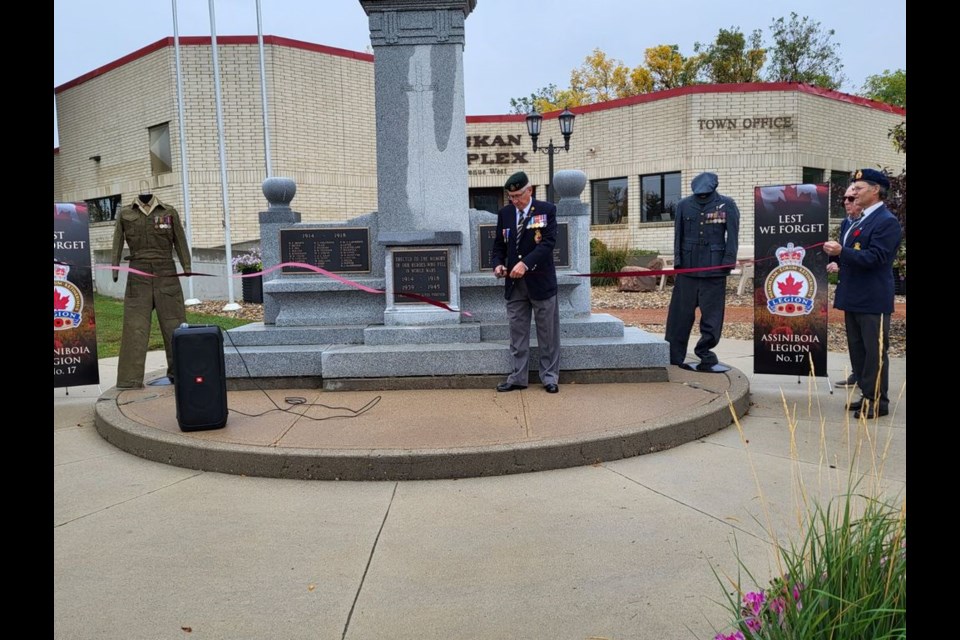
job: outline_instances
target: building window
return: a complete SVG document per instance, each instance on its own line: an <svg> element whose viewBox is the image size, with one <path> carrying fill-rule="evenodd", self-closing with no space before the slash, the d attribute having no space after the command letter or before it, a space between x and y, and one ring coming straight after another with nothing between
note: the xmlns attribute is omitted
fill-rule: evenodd
<svg viewBox="0 0 960 640"><path fill-rule="evenodd" d="M652 222L669 221L675 218L676 209L680 200L681 186L681 172L672 172L671 173L653 174L640 177L641 189L641 222Z"/></svg>
<svg viewBox="0 0 960 640"><path fill-rule="evenodd" d="M121 195L118 194L85 201L88 208L90 222L99 222L115 220L116 216L120 209L121 205Z"/></svg>
<svg viewBox="0 0 960 640"><path fill-rule="evenodd" d="M825 170L816 168L806 167L802 167L802 184L821 184L825 182Z"/></svg>
<svg viewBox="0 0 960 640"><path fill-rule="evenodd" d="M592 225L620 224L625 223L628 214L627 177L612 179L591 181L592 219Z"/></svg>
<svg viewBox="0 0 960 640"><path fill-rule="evenodd" d="M152 176L172 172L172 161L170 140L169 123L166 123L148 128L149 134L149 142Z"/></svg>
<svg viewBox="0 0 960 640"><path fill-rule="evenodd" d="M504 205L504 189L497 187L493 188L473 188L469 189L469 207L473 209L486 211L496 214Z"/></svg>

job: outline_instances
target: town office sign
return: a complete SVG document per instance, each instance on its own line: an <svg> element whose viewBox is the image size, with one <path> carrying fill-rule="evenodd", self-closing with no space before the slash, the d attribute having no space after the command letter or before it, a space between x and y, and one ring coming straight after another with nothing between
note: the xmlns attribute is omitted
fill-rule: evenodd
<svg viewBox="0 0 960 640"><path fill-rule="evenodd" d="M792 129L795 123L793 116L755 116L751 117L727 117L704 119L698 119L697 122L700 130L706 131L721 130L775 130Z"/></svg>
<svg viewBox="0 0 960 640"><path fill-rule="evenodd" d="M522 135L493 136L485 135L470 135L466 137L468 150L467 160L469 168L469 175L506 175L508 171L508 165L523 164L528 164L527 151L518 151L513 149L521 146ZM475 165L488 165L481 168Z"/></svg>

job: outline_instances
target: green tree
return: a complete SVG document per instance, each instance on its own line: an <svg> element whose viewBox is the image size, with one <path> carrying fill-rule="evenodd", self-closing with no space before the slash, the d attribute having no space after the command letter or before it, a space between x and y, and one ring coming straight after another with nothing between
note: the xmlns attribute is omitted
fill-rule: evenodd
<svg viewBox="0 0 960 640"><path fill-rule="evenodd" d="M881 74L868 76L858 95L899 107L906 108L906 72L902 68L895 71L884 70Z"/></svg>
<svg viewBox="0 0 960 640"><path fill-rule="evenodd" d="M906 274L906 239L907 235L906 204L906 186L906 162L899 175L890 176L890 188L886 204L898 217L903 231L903 239L894 265L904 278ZM895 147L899 153L906 154L906 122L901 122L888 133L891 138Z"/></svg>
<svg viewBox="0 0 960 640"><path fill-rule="evenodd" d="M760 72L766 60L766 51L762 46L761 30L757 29L751 33L748 40L737 26L729 29L721 28L713 43L705 44L697 42L694 46L694 51L702 54L701 74L708 83L728 83L757 82L761 81Z"/></svg>
<svg viewBox="0 0 960 640"><path fill-rule="evenodd" d="M782 17L773 21L770 27L773 43L770 51L771 57L768 78L775 82L800 82L830 89L839 89L845 80L839 55L840 44L832 40L835 34L834 30L824 30L820 23L807 17L800 18L795 12L791 12L789 22Z"/></svg>
<svg viewBox="0 0 960 640"><path fill-rule="evenodd" d="M542 109L542 104L553 104L556 100L558 89L555 84L551 84L540 89L528 96L510 99L511 112L517 114L526 114L538 109L541 113L550 109Z"/></svg>

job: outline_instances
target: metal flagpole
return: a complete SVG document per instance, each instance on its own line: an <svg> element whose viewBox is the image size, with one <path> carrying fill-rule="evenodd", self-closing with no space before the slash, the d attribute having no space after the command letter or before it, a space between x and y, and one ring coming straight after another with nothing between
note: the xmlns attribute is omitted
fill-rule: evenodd
<svg viewBox="0 0 960 640"><path fill-rule="evenodd" d="M171 0L172 4L176 69L176 83L178 106L178 122L180 142L181 177L183 190L184 216L188 246L192 261L193 237L192 239L190 204L185 130L181 66L177 10L177 0ZM199 304L200 300L195 297L193 277L187 277L187 299L184 304L188 306Z"/></svg>
<svg viewBox="0 0 960 640"><path fill-rule="evenodd" d="M224 213L225 243L228 296L228 304L223 307L223 311L231 311L241 309L240 305L235 302L234 287L233 279L230 275L232 264L232 250L226 162L225 137L223 119L217 40L216 33L214 0L208 0L211 29L211 43L215 89L215 98L220 158L221 186Z"/></svg>
<svg viewBox="0 0 960 640"><path fill-rule="evenodd" d="M269 178L273 176L270 143L268 117L268 107L265 70L262 28L261 5L260 0L256 0L258 35L258 44L260 71L261 94L262 98L263 128L265 157L266 173L266 177Z"/></svg>

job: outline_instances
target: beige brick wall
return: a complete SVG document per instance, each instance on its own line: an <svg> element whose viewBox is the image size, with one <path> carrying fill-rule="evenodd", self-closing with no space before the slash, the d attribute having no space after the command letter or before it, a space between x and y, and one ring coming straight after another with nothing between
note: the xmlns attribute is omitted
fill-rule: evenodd
<svg viewBox="0 0 960 640"><path fill-rule="evenodd" d="M640 224L640 175L680 171L683 197L689 194L691 178L704 170L718 173L721 192L736 199L742 212L741 243L752 244L754 186L800 182L803 166L846 173L858 167L885 166L898 171L906 159L895 152L886 133L904 117L843 100L788 90L752 92L690 93L578 114L569 152L555 153L555 170L581 169L590 180L628 178L628 216L624 224L593 226L590 233L611 245L672 252L672 222ZM292 206L308 221L341 221L376 209L376 149L373 63L302 47L266 45L273 175L294 177L299 188ZM57 94L61 146L54 163L55 197L67 201L121 194L126 202L139 192L139 181L146 178L157 195L182 209L182 198L173 48L168 46ZM232 239L235 244L258 238L258 212L267 206L260 190L265 171L257 45L221 45L220 55ZM181 46L184 84L193 245L203 249L224 244L223 211L211 54L209 45ZM545 198L548 179L548 155L533 152L524 122L467 122L467 136L520 137L520 145L468 146L467 154L487 154L488 163L499 153L522 153L526 161L484 165L480 157L468 166L470 187L500 187L510 173L523 169ZM151 178L147 127L169 121L174 171ZM539 144L563 144L556 118L544 121ZM790 127L774 126L774 118L790 118ZM582 198L590 201L589 183ZM101 154L100 164L87 159Z"/></svg>
<svg viewBox="0 0 960 640"><path fill-rule="evenodd" d="M273 175L294 177L299 188L292 205L308 221L337 221L376 210L375 122L372 63L304 49L267 44L265 52ZM171 45L57 94L57 107L61 146L60 159L55 161L55 196L70 201L120 194L126 203L140 192L140 180L148 180L153 193L183 211L179 128L177 115L174 52ZM220 71L232 243L239 243L259 238L258 212L267 208L260 185L266 177L258 53L256 45L219 43ZM193 247L206 248L224 245L224 215L211 50L209 45L180 46ZM170 126L173 172L151 177L148 127L165 122ZM107 248L113 223L100 223L92 231L94 249ZM87 159L99 153L100 164Z"/></svg>
<svg viewBox="0 0 960 640"><path fill-rule="evenodd" d="M56 150L53 155L53 194L54 202L58 202L61 201L61 166L59 154Z"/></svg>
<svg viewBox="0 0 960 640"><path fill-rule="evenodd" d="M741 244L753 244L753 191L756 186L795 183L801 181L803 167L822 168L829 179L830 171L849 172L855 168L881 165L898 172L906 159L896 153L886 133L905 117L828 97L811 95L792 90L753 92L695 93L584 113L576 117L570 152L555 154L555 169L581 169L590 180L628 178L628 216L625 224L591 226L591 235L612 246L654 250L672 254L673 222L640 223L640 175L681 171L682 196L689 196L691 179L705 170L719 174L720 192L735 199L741 211ZM524 123L468 123L467 135L488 136L523 133L523 151L531 149ZM529 153L531 164L523 166L535 184L544 185L548 180L546 155ZM551 137L562 142L556 119L543 122L540 142L545 145ZM501 177L470 176L470 187L503 185ZM589 181L582 198L589 203L591 195Z"/></svg>

